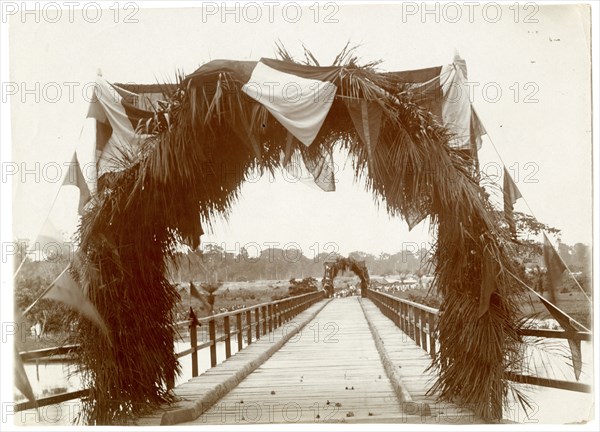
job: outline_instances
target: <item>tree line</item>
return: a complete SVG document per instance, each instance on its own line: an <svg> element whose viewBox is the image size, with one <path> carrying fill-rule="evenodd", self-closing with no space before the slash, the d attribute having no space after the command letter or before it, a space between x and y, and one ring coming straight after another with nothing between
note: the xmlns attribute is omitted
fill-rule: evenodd
<svg viewBox="0 0 600 432"><path fill-rule="evenodd" d="M177 254L175 259L168 264L169 278L175 282L186 282L190 280L197 280L209 283L220 282L238 282L258 280L288 280L293 278L302 279L308 277L319 278L323 276L325 262L334 260L342 255L335 253L321 253L311 258L306 256L298 249L269 248L262 251L256 256L250 256L245 248L241 248L239 253L228 252L218 245L210 244L200 250ZM429 249L422 248L418 252L405 251L392 254L383 252L377 255L361 251L351 252L348 257L365 262L370 274L386 276L394 275L423 274L431 272L432 267L429 261Z"/></svg>

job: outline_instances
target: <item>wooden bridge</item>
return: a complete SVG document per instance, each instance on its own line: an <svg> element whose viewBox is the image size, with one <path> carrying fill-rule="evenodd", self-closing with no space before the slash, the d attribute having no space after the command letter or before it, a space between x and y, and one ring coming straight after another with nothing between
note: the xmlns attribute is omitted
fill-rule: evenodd
<svg viewBox="0 0 600 432"><path fill-rule="evenodd" d="M482 422L467 408L438 400L437 394L427 394L435 377L429 367L439 348L434 331L438 310L369 289L367 298L351 297L326 299L323 292L312 293L194 320L188 320L178 323L183 332L189 331L190 347L177 355L181 358L191 356L191 379L173 388L178 401L143 418L132 419L132 424L141 425L205 424L210 425L282 423L365 423L470 424ZM590 386L580 383L506 373L508 379L538 385L591 393ZM522 334L539 337L592 339L590 334L543 330L524 330ZM86 389L73 393L53 396L38 402L41 406L87 396ZM24 360L50 354L64 355L69 349L61 348L57 352L21 353ZM205 373L199 374L199 354L210 355L210 367ZM17 406L17 411L31 408L26 402ZM218 358L218 347L224 344L223 358Z"/></svg>
<svg viewBox="0 0 600 432"><path fill-rule="evenodd" d="M303 311L280 326L278 313L267 314L265 319L257 324L261 334L255 333L255 341L249 347L203 374L175 388L175 394L181 398L181 402L153 416L139 420L138 424L149 425L182 423L189 424L221 424L347 422L413 422L425 415L434 420L443 415L464 418L464 422L473 422L472 415L445 404L438 404L434 397L426 397L425 392L429 381L433 376L425 372L430 362L429 356L378 310L371 300L354 297L326 300L310 294L302 306ZM263 333L265 325L275 331ZM387 344L381 340L380 332L384 334Z"/></svg>

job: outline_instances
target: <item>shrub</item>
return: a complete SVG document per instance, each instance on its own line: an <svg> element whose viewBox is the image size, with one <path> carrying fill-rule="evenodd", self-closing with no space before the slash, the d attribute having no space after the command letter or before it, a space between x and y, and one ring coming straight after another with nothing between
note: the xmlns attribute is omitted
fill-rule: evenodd
<svg viewBox="0 0 600 432"><path fill-rule="evenodd" d="M292 279L289 281L290 283L288 290L290 296L295 296L312 292L315 292L319 290L319 287L316 279L312 277L308 277L301 280Z"/></svg>

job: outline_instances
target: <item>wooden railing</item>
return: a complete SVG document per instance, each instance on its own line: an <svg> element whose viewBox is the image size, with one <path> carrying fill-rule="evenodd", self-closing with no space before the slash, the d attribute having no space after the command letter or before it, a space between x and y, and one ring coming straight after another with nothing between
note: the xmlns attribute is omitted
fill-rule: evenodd
<svg viewBox="0 0 600 432"><path fill-rule="evenodd" d="M373 301L376 306L418 345L426 351L434 359L436 355L436 348L437 338L435 330L437 317L439 312L437 309L396 297L388 294L369 289L367 297ZM505 375L506 379L520 383L580 392L591 393L593 386L579 382L553 379L521 374L507 371ZM522 328L519 333L524 336L531 336L543 338L552 338L591 341L593 335L589 332L575 332L554 330L528 329Z"/></svg>
<svg viewBox="0 0 600 432"><path fill-rule="evenodd" d="M437 309L406 300L387 294L372 290L368 290L368 298L374 302L386 317L390 319L419 346L429 353L432 358L436 358L436 346L437 338L435 334L435 326L438 313Z"/></svg>
<svg viewBox="0 0 600 432"><path fill-rule="evenodd" d="M210 348L210 362L212 367L217 366L217 342L225 341L225 360L231 356L231 343L232 337L236 339L238 352L243 348L244 336L248 345L266 334L276 329L306 309L324 298L324 291L319 291L270 302L264 303L230 312L222 313L198 319L189 319L175 323L177 327L187 327L190 331L190 348L176 354L178 358L188 355L192 355L192 377L198 376L198 351L205 348ZM89 388L37 399L35 402L27 401L15 404L15 412L51 405L71 400L89 396ZM69 346L56 347L24 352L19 353L24 362L60 356L69 356L79 349L79 345L67 345ZM200 326L208 326L208 336L205 341L198 342L198 330ZM175 383L169 383L169 387L173 387ZM223 331L217 332L218 327Z"/></svg>
<svg viewBox="0 0 600 432"><path fill-rule="evenodd" d="M198 376L198 351L205 348L210 348L210 367L216 366L218 362L217 355L217 342L225 341L225 360L231 356L231 339L236 338L238 352L243 348L244 337L248 345L257 340L262 336L276 329L315 303L324 298L324 291L319 291L276 301L260 304L253 306L198 319L190 318L175 324L180 327L188 327L190 335L190 348L176 354L178 358L192 354L192 377ZM209 330L198 344L198 328L203 326Z"/></svg>

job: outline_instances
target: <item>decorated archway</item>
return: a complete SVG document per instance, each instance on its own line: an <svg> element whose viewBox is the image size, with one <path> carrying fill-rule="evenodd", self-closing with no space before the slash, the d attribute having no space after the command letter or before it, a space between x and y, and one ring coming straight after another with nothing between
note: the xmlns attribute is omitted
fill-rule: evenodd
<svg viewBox="0 0 600 432"><path fill-rule="evenodd" d="M521 361L518 311L522 290L513 280L512 238L478 181L473 155L481 132L467 98L449 99L446 83L467 78L464 62L457 58L452 65L415 71L379 72L375 64L359 65L351 51L343 50L330 67L297 63L282 49L279 60L263 59L257 62L216 60L209 62L174 85L161 88L163 100L154 112L141 110L137 93L156 93L142 86L113 86L100 79L90 116L97 120L97 135L109 137L96 145L100 152L98 187L82 218L79 234L81 252L72 270L106 322L111 337L107 340L92 323L82 319L72 341L81 345L77 361L92 396L84 402L83 413L92 424L114 423L131 414L139 414L171 399L168 386L179 369L174 350L173 307L179 295L165 277L165 262L176 253L175 245L182 240L196 248L202 233L201 221L228 214L237 200L241 185L251 172L284 169L296 158L303 161L322 190L332 190L331 152L340 147L349 153L357 177L364 176L369 190L391 215L403 217L411 227L428 216L435 236L436 286L443 298L437 331L441 347L434 364L439 377L434 387L443 398L468 404L481 418L499 419L498 407L510 388L503 371Z"/></svg>
<svg viewBox="0 0 600 432"><path fill-rule="evenodd" d="M347 258L339 257L332 261L326 261L324 264L324 275L322 281L322 285L327 297L333 297L334 291L333 281L340 272L351 271L360 278L361 297L367 297L367 292L370 280L368 270L364 262L365 261L358 261L350 257Z"/></svg>

